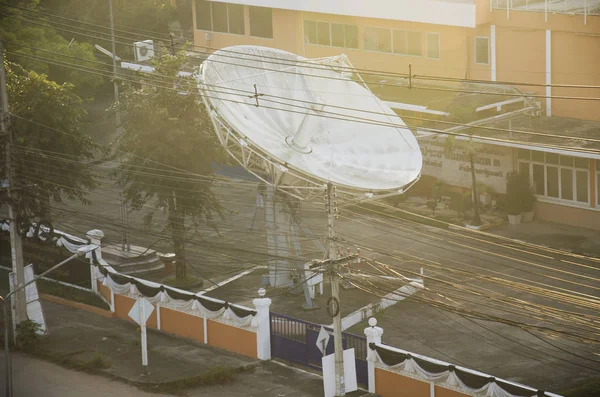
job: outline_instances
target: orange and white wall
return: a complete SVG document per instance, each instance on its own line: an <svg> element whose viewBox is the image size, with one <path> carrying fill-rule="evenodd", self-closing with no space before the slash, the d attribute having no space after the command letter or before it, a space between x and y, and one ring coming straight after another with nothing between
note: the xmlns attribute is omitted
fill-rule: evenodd
<svg viewBox="0 0 600 397"><path fill-rule="evenodd" d="M197 28L195 0L193 0L194 28L194 44L200 47L221 48L234 45L257 45L281 49L311 58L345 54L357 68L403 73L408 73L410 63L413 74L521 83L600 86L600 15L587 15L546 14L538 12L491 10L488 0L476 0L473 4L424 0L417 2L405 0L376 0L369 2L369 7L360 9L357 2L347 2L340 0L323 1L263 0L227 0L232 4L242 4L244 8L244 35L204 31ZM524 91L535 93L548 115L594 120L600 120L599 101L566 99L545 99L550 96L567 97L600 97L600 89L581 89L565 87L544 87L518 86ZM365 49L364 28L377 28L421 32L421 56L400 54L389 51L374 51ZM305 39L304 24L306 20L357 26L358 32L358 48L344 48L327 45L309 44ZM252 37L250 33L250 6L272 7L273 38ZM439 35L439 57L428 57L427 44L428 33ZM476 42L479 38L488 41L487 56L476 57ZM479 45L479 51L486 51L484 46ZM225 3L220 0L212 0L218 3Z"/></svg>

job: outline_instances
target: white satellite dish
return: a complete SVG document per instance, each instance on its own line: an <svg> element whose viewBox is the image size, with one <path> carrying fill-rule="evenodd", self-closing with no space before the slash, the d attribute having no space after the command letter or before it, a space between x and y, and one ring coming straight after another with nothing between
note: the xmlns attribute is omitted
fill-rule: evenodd
<svg viewBox="0 0 600 397"><path fill-rule="evenodd" d="M255 46L236 46L213 52L203 64L199 79L199 87L219 139L225 150L247 170L266 183L264 208L269 254L276 259L269 260L269 286L286 288L295 282L293 268L301 277L305 272L304 263L298 263L301 249L297 234L291 202L274 193L283 192L298 199L322 194L324 185L329 182L336 186L338 192L378 197L403 191L419 179L422 165L422 156L416 139L392 110L362 85L352 79L352 66L345 55L313 60L275 49ZM303 283L307 309L312 307L308 283ZM368 119L375 124L357 122L356 117ZM290 247L294 247L295 256L290 255Z"/></svg>
<svg viewBox="0 0 600 397"><path fill-rule="evenodd" d="M329 64L326 59L312 60L281 50L255 46L235 46L216 51L202 65L200 88L222 145L239 163L266 183L299 198L304 198L319 189L319 195L325 183L332 182L341 192L376 194L395 193L408 187L419 178L422 166L422 157L417 141L411 132L394 112L362 85L350 79L346 70L339 71L340 59L347 60L345 56L332 58ZM347 120L352 117L366 118L387 125L376 125ZM259 96L251 96L255 88ZM354 108L375 113L358 112ZM339 113L334 115L325 112Z"/></svg>

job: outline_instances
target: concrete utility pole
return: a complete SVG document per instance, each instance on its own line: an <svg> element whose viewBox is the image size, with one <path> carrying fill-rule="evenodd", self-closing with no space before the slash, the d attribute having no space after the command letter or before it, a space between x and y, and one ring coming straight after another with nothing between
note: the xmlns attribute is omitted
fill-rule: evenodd
<svg viewBox="0 0 600 397"><path fill-rule="evenodd" d="M334 348L335 372L336 396L345 396L344 366L343 357L342 330L342 326L339 299L339 276L340 264L337 260L337 249L336 236L334 226L334 220L337 210L334 199L335 197L335 189L330 181L327 185L327 200L329 253L332 301L331 302L334 307L335 315L333 319L334 331Z"/></svg>
<svg viewBox="0 0 600 397"><path fill-rule="evenodd" d="M9 109L6 82L6 75L4 67L4 57L2 40L0 38L0 99L1 103L0 112L0 126L1 132L5 140L6 152L6 170L8 206L10 225L10 235L12 270L17 276L15 290L18 290L24 283L25 278L23 262L22 243L17 224L15 204L18 201L13 192L13 182L12 153L11 148L13 140L13 134L9 126ZM21 290L14 295L15 309L15 317L13 320L13 327L23 321L27 320L26 302L25 291ZM6 317L4 321L8 321ZM9 337L5 334L5 338Z"/></svg>
<svg viewBox="0 0 600 397"><path fill-rule="evenodd" d="M112 0L109 0L109 12L110 18L111 38L112 52L113 74L114 98L115 103L119 104L119 91L117 81L117 66L116 62L117 58L115 45L114 26L113 13ZM128 221L128 215L123 193L122 187L119 195L122 226L122 250L130 251L130 245L128 239L127 227ZM120 130L121 121L119 108L117 107L115 112L117 137L121 135Z"/></svg>
<svg viewBox="0 0 600 397"><path fill-rule="evenodd" d="M18 286L4 297L0 296L0 300L3 306L4 318L8 318L8 308L7 308L10 297L24 291L27 286L36 282L50 273L76 258L99 248L97 245L92 244L90 245L80 247L75 254L37 276L36 276L31 280ZM8 338L9 329L8 324L5 320L4 339L5 369L5 397L13 397L12 382L12 370L11 359Z"/></svg>

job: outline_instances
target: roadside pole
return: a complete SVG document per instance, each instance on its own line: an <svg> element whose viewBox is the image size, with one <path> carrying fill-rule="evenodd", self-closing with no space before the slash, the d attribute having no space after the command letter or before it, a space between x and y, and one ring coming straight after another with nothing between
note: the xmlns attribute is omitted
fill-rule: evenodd
<svg viewBox="0 0 600 397"><path fill-rule="evenodd" d="M28 282L16 287L13 291L9 292L6 296L0 298L3 304L4 320L4 341L5 363L5 373L6 397L13 397L12 388L12 370L8 335L9 333L9 327L7 319L8 315L8 305L12 296L24 290L29 285L44 277L67 263L80 256L99 248L99 246L93 244L86 246L80 247L75 254L42 273L36 276Z"/></svg>
<svg viewBox="0 0 600 397"><path fill-rule="evenodd" d="M14 296L15 317L13 320L13 331L17 324L27 319L25 290L19 288L23 286L25 278L23 262L22 243L18 228L15 204L18 200L13 191L13 176L12 153L11 147L13 140L13 134L9 126L9 110L8 97L6 83L6 75L4 67L4 59L3 44L0 37L0 100L2 103L0 109L1 113L0 118L0 129L5 141L6 168L8 213L10 222L10 237L11 251L12 269L16 276L16 280L15 291L19 291ZM4 321L8 321L7 317Z"/></svg>
<svg viewBox="0 0 600 397"><path fill-rule="evenodd" d="M142 358L142 365L143 373L145 376L148 372L147 370L148 364L148 354L147 339L146 318L145 309L145 305L143 301L143 296L140 300L139 308L140 312L140 320L141 336Z"/></svg>
<svg viewBox="0 0 600 397"><path fill-rule="evenodd" d="M119 90L117 80L117 70L116 59L117 59L115 43L114 28L113 11L112 0L109 0L109 11L111 35L112 55L113 77L114 100L116 105L115 111L116 129L117 137L121 136L120 131L121 120L120 115L120 111L118 107L119 101ZM123 189L122 186L119 194L122 229L122 251L130 251L130 246L127 229L128 225L128 217L127 208L123 194Z"/></svg>
<svg viewBox="0 0 600 397"><path fill-rule="evenodd" d="M327 192L328 232L331 287L331 302L336 308L333 320L334 330L334 348L335 372L336 396L345 396L344 368L343 355L342 332L342 327L339 298L339 275L340 265L337 260L337 249L336 236L334 226L334 220L337 211L334 200L335 196L333 184L330 181L327 185Z"/></svg>

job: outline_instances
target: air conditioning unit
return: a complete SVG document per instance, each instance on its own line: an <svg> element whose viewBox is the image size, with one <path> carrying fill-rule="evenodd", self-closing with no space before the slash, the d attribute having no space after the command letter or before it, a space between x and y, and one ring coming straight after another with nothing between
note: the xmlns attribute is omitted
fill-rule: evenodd
<svg viewBox="0 0 600 397"><path fill-rule="evenodd" d="M149 60L154 57L154 45L152 40L146 40L139 42L134 42L134 47L135 61L140 62Z"/></svg>

